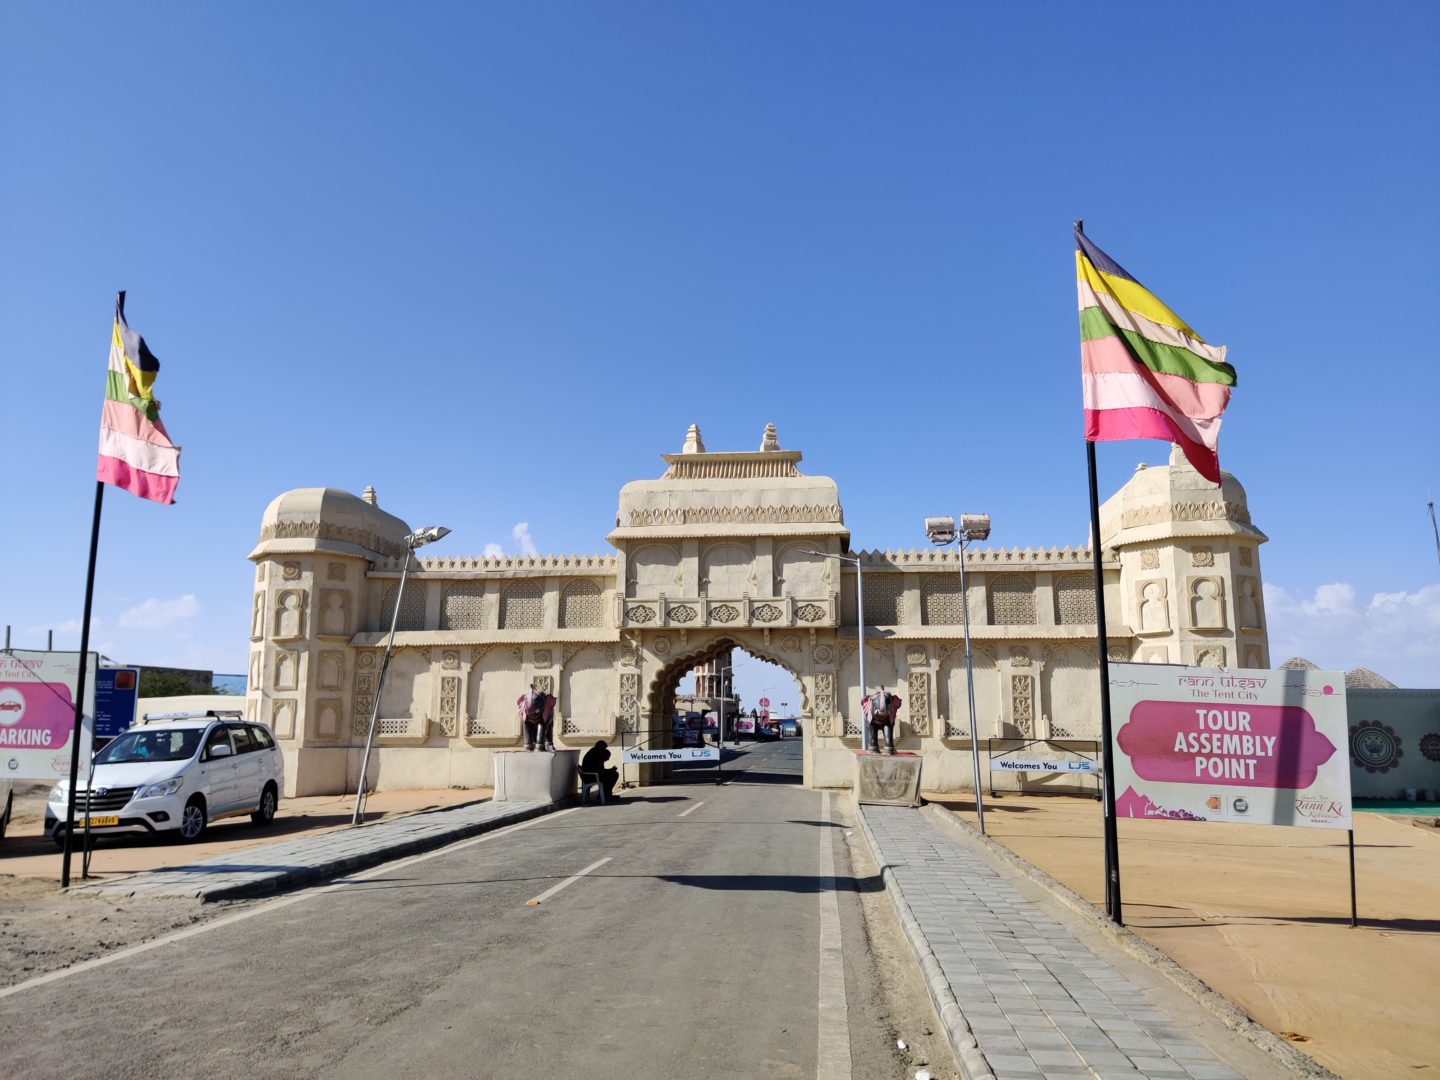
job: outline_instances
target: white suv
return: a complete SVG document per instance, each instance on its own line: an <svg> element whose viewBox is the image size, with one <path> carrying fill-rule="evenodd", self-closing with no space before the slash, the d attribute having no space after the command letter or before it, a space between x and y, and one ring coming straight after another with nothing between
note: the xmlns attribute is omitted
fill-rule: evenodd
<svg viewBox="0 0 1440 1080"><path fill-rule="evenodd" d="M176 831L182 840L197 840L211 820L248 813L256 824L266 825L274 818L283 782L283 758L269 730L260 725L242 722L238 712L152 714L111 741L94 756L90 792L82 775L75 797L75 827L78 835L88 812L91 835ZM46 809L45 828L58 845L63 846L69 782L63 780L51 791Z"/></svg>

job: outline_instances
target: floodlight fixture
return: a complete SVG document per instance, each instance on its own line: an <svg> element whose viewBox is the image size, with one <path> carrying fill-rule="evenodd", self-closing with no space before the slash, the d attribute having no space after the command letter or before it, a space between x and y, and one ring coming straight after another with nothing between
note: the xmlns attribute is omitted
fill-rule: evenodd
<svg viewBox="0 0 1440 1080"><path fill-rule="evenodd" d="M991 529L991 520L989 514L962 514L960 522L960 534L965 541L982 541L988 539Z"/></svg>
<svg viewBox="0 0 1440 1080"><path fill-rule="evenodd" d="M946 545L954 541L956 537L956 529L953 517L945 516L927 517L924 520L926 535L931 543L937 545Z"/></svg>
<svg viewBox="0 0 1440 1080"><path fill-rule="evenodd" d="M405 536L405 543L410 550L438 541L449 534L451 530L443 526L429 526L417 530Z"/></svg>

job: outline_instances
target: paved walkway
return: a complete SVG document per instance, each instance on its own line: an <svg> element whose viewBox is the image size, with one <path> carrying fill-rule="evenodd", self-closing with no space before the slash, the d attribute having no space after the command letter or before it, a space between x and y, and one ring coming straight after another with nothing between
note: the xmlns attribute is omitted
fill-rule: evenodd
<svg viewBox="0 0 1440 1080"><path fill-rule="evenodd" d="M959 1063L967 1079L1034 1080L1038 1077L1193 1078L1197 1080L1239 1080L1240 1075L1193 1039L1133 981L1104 956L1095 953L1016 884L1018 872L1002 869L979 845L936 823L927 813L907 808L864 806L861 817ZM1288 1074L1278 1060L1271 1075Z"/></svg>
<svg viewBox="0 0 1440 1080"><path fill-rule="evenodd" d="M71 888L71 892L90 894L194 897L214 901L263 895L325 879L417 853L559 809L559 804L483 801L443 810L431 811L253 847L187 864Z"/></svg>

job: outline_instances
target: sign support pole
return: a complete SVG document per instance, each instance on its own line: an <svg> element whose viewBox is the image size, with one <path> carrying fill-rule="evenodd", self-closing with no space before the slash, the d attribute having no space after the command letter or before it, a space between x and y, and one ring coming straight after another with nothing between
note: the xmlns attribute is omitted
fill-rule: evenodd
<svg viewBox="0 0 1440 1080"><path fill-rule="evenodd" d="M1356 890L1354 829L1347 830L1348 842L1351 913L1350 927L1354 928L1358 927Z"/></svg>

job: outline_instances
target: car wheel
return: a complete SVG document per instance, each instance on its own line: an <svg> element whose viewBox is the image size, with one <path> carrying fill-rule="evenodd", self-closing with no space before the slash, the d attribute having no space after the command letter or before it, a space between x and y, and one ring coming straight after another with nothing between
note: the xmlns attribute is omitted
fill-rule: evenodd
<svg viewBox="0 0 1440 1080"><path fill-rule="evenodd" d="M0 814L0 838L3 838L7 829L11 818L13 807L13 792L8 793L5 808L2 816Z"/></svg>
<svg viewBox="0 0 1440 1080"><path fill-rule="evenodd" d="M54 842L57 848L63 849L66 841L66 830L63 825L57 825L51 835Z"/></svg>
<svg viewBox="0 0 1440 1080"><path fill-rule="evenodd" d="M253 824L265 826L273 822L277 807L277 795L275 786L271 783L267 783L261 795L259 806L251 816Z"/></svg>
<svg viewBox="0 0 1440 1080"><path fill-rule="evenodd" d="M181 839L188 842L197 840L204 832L208 821L205 805L202 799L197 796L190 799L182 812L178 832Z"/></svg>

